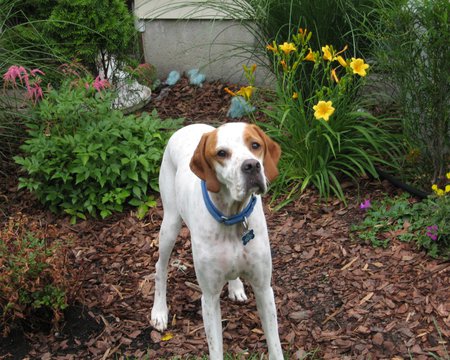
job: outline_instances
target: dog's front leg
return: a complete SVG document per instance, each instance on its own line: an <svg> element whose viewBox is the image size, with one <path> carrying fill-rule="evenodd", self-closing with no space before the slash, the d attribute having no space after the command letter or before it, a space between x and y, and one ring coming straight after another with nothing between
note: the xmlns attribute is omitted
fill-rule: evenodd
<svg viewBox="0 0 450 360"><path fill-rule="evenodd" d="M221 318L220 297L220 293L215 294L207 293L203 293L202 298L202 312L205 331L208 343L210 360L223 360L223 350L222 327Z"/></svg>
<svg viewBox="0 0 450 360"><path fill-rule="evenodd" d="M256 300L258 312L260 316L263 328L267 341L269 352L269 360L282 360L284 359L278 333L278 329L277 314L272 286L266 286L258 287L254 286L253 288Z"/></svg>

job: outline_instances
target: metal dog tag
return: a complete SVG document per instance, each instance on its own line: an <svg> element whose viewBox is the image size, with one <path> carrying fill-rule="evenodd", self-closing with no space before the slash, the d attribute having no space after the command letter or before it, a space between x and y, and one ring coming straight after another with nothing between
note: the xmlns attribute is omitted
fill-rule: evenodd
<svg viewBox="0 0 450 360"><path fill-rule="evenodd" d="M248 226L248 222L246 217L245 217L243 222L242 223L244 230L243 234L241 238L242 241L244 246L248 244L248 242L254 238L255 237L253 229L249 229Z"/></svg>

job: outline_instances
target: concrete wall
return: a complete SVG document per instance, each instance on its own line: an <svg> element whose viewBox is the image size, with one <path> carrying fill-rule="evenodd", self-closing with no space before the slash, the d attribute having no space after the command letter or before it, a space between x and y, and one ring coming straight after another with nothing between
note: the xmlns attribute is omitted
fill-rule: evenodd
<svg viewBox="0 0 450 360"><path fill-rule="evenodd" d="M201 11L192 7L177 7L170 3L170 9L165 7L166 0L136 1L135 13L140 20L145 60L156 67L160 78L164 79L170 71L176 70L182 73L194 68L199 68L206 76L207 80L221 80L236 83L245 83L246 79L243 75L242 64L250 65L258 61L253 55L257 42L253 34L238 20L230 19L227 15L210 10ZM257 78L258 84L271 84L269 71L260 66L257 71Z"/></svg>

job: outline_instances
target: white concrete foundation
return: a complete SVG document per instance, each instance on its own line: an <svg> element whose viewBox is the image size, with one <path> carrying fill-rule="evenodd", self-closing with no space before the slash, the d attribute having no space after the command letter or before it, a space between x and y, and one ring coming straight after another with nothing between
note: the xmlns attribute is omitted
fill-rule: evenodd
<svg viewBox="0 0 450 360"><path fill-rule="evenodd" d="M217 80L222 80L234 83L246 83L242 68L243 64L249 65L259 62L254 54L257 42L253 34L243 25L238 21L226 19L216 20L184 19L180 20L168 19L145 20L145 30L142 34L145 60L156 67L159 78L165 79L170 71L176 70L182 73L194 68L198 68L200 72L206 74L206 81ZM270 83L268 70L260 65L256 71L257 85Z"/></svg>

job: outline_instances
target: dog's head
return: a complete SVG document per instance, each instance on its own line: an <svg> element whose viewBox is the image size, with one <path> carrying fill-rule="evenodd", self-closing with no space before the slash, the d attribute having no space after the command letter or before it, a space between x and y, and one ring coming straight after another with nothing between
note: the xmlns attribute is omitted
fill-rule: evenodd
<svg viewBox="0 0 450 360"><path fill-rule="evenodd" d="M267 182L273 181L278 174L277 166L281 153L279 145L271 139L256 125L241 123L227 123L212 131L203 135L195 151L190 163L191 170L200 178L205 181L209 191L218 193L225 186L234 200L241 201L251 193L264 193L267 189Z"/></svg>

